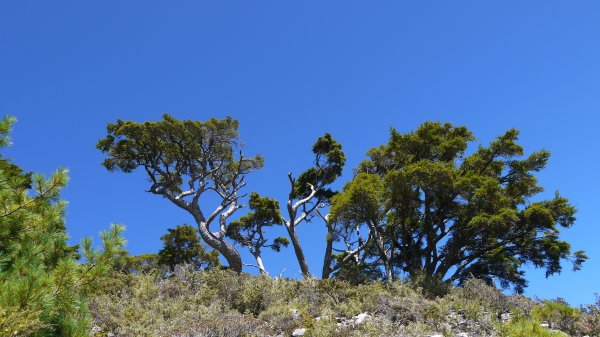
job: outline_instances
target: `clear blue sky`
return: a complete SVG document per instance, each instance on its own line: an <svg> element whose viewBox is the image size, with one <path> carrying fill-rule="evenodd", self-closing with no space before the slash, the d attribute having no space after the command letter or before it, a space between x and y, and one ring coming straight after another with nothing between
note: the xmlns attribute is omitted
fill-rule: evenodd
<svg viewBox="0 0 600 337"><path fill-rule="evenodd" d="M319 135L330 131L343 145L349 159L342 182L351 178L352 170L369 148L387 141L389 126L407 132L427 120L440 120L469 126L483 144L512 126L522 130L521 140L528 152L544 147L553 153L549 167L538 176L549 197L558 189L579 208L577 225L563 233L576 249L586 249L591 258L582 271L574 274L567 267L562 274L545 280L541 271L530 270L528 295L545 298L564 297L573 304L590 303L600 289L599 168L598 132L600 105L600 3L596 1L211 1L1 1L0 5L0 114L15 115L19 120L13 134L14 146L5 152L27 170L49 173L59 166L70 168L71 182L63 195L70 203L67 216L68 231L74 243L105 228L112 222L124 223L131 253L157 252L161 245L159 238L167 229L192 219L160 198L144 192L147 187L142 175L109 174L100 165L102 157L94 145L104 134L106 123L119 118L139 121L156 120L166 111L178 118L204 119L230 115L241 121L241 133L248 153L263 153L267 166L249 178L249 190L283 199L288 189L286 174L291 169L299 171L310 165L310 146ZM301 234L313 271L321 270L324 232L322 224L302 225ZM270 272L294 277L300 273L290 248L280 255L265 256Z"/></svg>

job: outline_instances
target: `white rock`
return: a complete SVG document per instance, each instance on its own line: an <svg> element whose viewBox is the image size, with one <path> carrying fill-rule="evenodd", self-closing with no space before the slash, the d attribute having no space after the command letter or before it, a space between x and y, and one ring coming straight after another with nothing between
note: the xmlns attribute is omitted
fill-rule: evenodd
<svg viewBox="0 0 600 337"><path fill-rule="evenodd" d="M437 334L436 332L436 334L428 336L429 337L445 337L441 334Z"/></svg>
<svg viewBox="0 0 600 337"><path fill-rule="evenodd" d="M468 333L461 332L463 333L459 333L455 336L458 337L469 337Z"/></svg>
<svg viewBox="0 0 600 337"><path fill-rule="evenodd" d="M94 326L91 331L93 333L99 332L102 331L102 328L98 326Z"/></svg>
<svg viewBox="0 0 600 337"><path fill-rule="evenodd" d="M343 326L347 326L351 325L355 323L355 317L351 318L340 317L336 317L337 326L339 327Z"/></svg>
<svg viewBox="0 0 600 337"><path fill-rule="evenodd" d="M500 317L502 322L505 323L509 322L512 318L512 317L511 313L502 313Z"/></svg>
<svg viewBox="0 0 600 337"><path fill-rule="evenodd" d="M370 316L368 312L365 312L360 314L355 317L355 323L358 324L362 324L366 319L370 318Z"/></svg>
<svg viewBox="0 0 600 337"><path fill-rule="evenodd" d="M298 319L300 316L300 315L297 309L291 309L290 312L291 310L291 315L294 320Z"/></svg>
<svg viewBox="0 0 600 337"><path fill-rule="evenodd" d="M302 336L306 333L307 329L305 328L297 328L299 329L295 329L292 334L293 337Z"/></svg>
<svg viewBox="0 0 600 337"><path fill-rule="evenodd" d="M539 325L541 326L539 327L545 328L549 328L549 324L545 323L543 323Z"/></svg>

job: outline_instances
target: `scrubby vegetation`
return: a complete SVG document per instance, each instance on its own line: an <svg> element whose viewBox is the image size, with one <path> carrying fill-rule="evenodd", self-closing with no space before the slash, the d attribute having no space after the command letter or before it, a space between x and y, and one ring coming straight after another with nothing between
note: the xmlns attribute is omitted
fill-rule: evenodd
<svg viewBox="0 0 600 337"><path fill-rule="evenodd" d="M446 336L455 336L459 333L466 333L470 336L564 336L563 330L571 336L598 335L600 303L584 309L572 308L560 301L534 301L520 295L507 295L479 280L468 280L462 288L445 289L446 294L439 297L430 297L413 283L397 281L392 283L375 282L361 285L351 285L344 281L311 279L297 280L240 274L224 270L193 272L180 266L172 276L164 278L154 273L137 275L120 273L103 285L101 292L91 299L90 308L96 325L102 329L94 336L107 336L109 332L117 336L291 336L295 329L306 328L305 336L427 336L437 333ZM365 321L358 323L351 318L367 312Z"/></svg>
<svg viewBox="0 0 600 337"><path fill-rule="evenodd" d="M588 257L581 251L572 252L570 244L559 239L559 229L574 225L575 208L558 193L552 200L532 202L528 199L542 190L533 173L545 167L549 154L542 150L522 159L523 150L516 142L518 133L512 129L487 146L465 156L467 144L474 139L467 128L438 123L425 123L414 132L403 135L392 129L389 143L372 149L341 192L332 191L330 184L340 177L346 159L341 146L327 133L313 144L314 165L296 177L289 173L290 192L285 202L287 212L280 212L279 200L250 193L248 214L229 220L243 206L245 175L263 166L261 156L246 158L240 150L236 120L179 121L166 114L163 121L141 123L119 121L108 126L108 135L97 146L108 155L104 167L128 173L142 167L149 176L150 192L164 197L191 215L197 226L179 225L161 237L164 246L158 253L132 256L124 249L123 226L114 225L101 235L103 248L97 250L87 238L76 246L68 246L64 218L66 203L59 196L68 179L64 169L47 178L23 170L7 159L0 158L0 336L64 337L103 336L399 336L597 336L600 332L600 301L583 308L571 308L564 300L536 301L518 295L527 285L522 267L526 263L545 269L548 276L561 271L563 260L571 261L577 270ZM296 226L309 221L320 222L327 228L322 278L317 280L308 267ZM260 252L267 247L279 252L291 243L304 279L270 278ZM0 123L0 147L8 144L8 133L13 121L9 117ZM290 238L268 238L268 230L277 224L285 227ZM221 203L208 214L203 202L210 191ZM239 246L249 249L256 264L242 263ZM245 274L243 266L256 266L262 276ZM517 294L505 295L495 285L515 290Z"/></svg>

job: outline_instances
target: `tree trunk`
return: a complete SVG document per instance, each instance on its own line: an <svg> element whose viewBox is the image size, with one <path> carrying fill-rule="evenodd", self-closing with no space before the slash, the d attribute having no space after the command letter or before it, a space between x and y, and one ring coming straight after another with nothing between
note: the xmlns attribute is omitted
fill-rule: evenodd
<svg viewBox="0 0 600 337"><path fill-rule="evenodd" d="M385 247L385 243L381 234L383 231L374 223L368 223L372 235L374 239L375 245L379 253L379 256L384 266L386 274L386 283L390 283L393 282L393 271L391 263L391 257L388 257Z"/></svg>
<svg viewBox="0 0 600 337"><path fill-rule="evenodd" d="M198 226L198 230L203 240L212 248L216 250L225 257L228 263L230 269L238 273L242 273L242 262L241 257L239 253L235 247L224 239L223 237L219 237L210 232L208 228L206 223L201 221L199 223L197 220Z"/></svg>
<svg viewBox="0 0 600 337"><path fill-rule="evenodd" d="M162 194L165 196L172 202L192 215L197 225L198 230L203 240L212 248L216 250L226 258L230 269L238 273L242 272L243 263L240 254L234 246L225 240L225 233L212 233L209 228L209 224L207 220L197 204L192 204L186 203L179 199L173 197L168 194Z"/></svg>
<svg viewBox="0 0 600 337"><path fill-rule="evenodd" d="M382 238L377 238L376 241L376 245L378 249L380 254L379 254L385 269L386 275L386 283L390 283L393 282L393 269L391 263L391 258L389 258L386 251L383 242L384 241L380 239Z"/></svg>
<svg viewBox="0 0 600 337"><path fill-rule="evenodd" d="M261 275L265 276L269 276L269 274L266 270L263 263L261 256L258 254L256 254L254 255L257 263L257 265L261 273Z"/></svg>
<svg viewBox="0 0 600 337"><path fill-rule="evenodd" d="M310 278L311 276L310 270L307 263L298 237L294 227L287 224L285 226L292 242L293 246L302 274L304 278Z"/></svg>
<svg viewBox="0 0 600 337"><path fill-rule="evenodd" d="M386 276L387 278L386 283L390 283L393 282L393 271L389 260L387 258L383 260L384 266L386 272Z"/></svg>
<svg viewBox="0 0 600 337"><path fill-rule="evenodd" d="M328 230L326 240L326 246L323 265L322 275L322 279L329 279L331 272L331 267L333 247L333 227L329 224L326 225Z"/></svg>

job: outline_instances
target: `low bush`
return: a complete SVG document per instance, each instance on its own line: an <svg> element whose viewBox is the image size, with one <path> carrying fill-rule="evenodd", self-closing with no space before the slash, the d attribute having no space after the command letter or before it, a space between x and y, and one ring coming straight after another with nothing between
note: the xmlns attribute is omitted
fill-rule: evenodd
<svg viewBox="0 0 600 337"><path fill-rule="evenodd" d="M597 294L595 303L590 305L585 306L581 308L582 315L579 318L579 319L575 324L576 329L583 335L596 336L600 336L600 295Z"/></svg>
<svg viewBox="0 0 600 337"><path fill-rule="evenodd" d="M95 324L102 329L95 337L107 336L109 332L117 336L198 336L290 336L295 329L307 328L306 336L394 336L403 337L431 335L435 333L453 336L460 332L473 336L563 336L540 325L546 321L551 328L567 332L572 336L598 335L600 302L580 310L572 308L562 301L535 302L522 296L506 295L478 280L467 281L462 288L450 289L446 296L432 299L412 283L399 281L389 284L378 282L356 285L334 280L295 280L238 274L224 270L207 270L198 272L181 269L166 278L156 274L117 274L113 280L102 285L97 295L91 299L90 310ZM359 324L355 323L356 316L366 312L369 318ZM511 313L512 320L502 323L501 315Z"/></svg>

